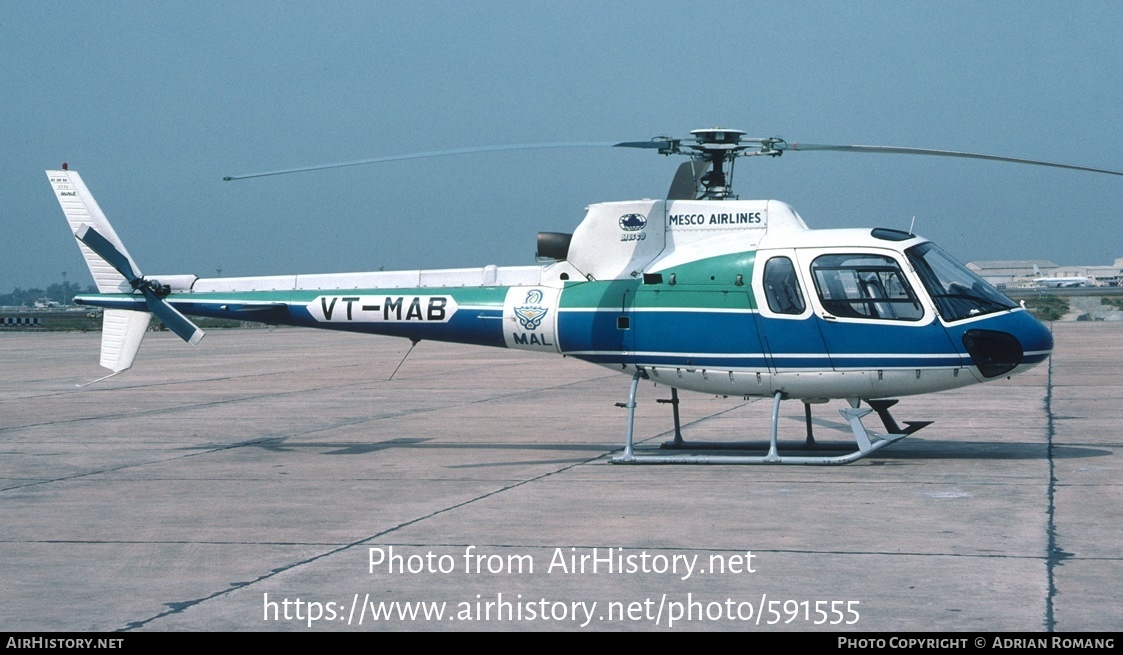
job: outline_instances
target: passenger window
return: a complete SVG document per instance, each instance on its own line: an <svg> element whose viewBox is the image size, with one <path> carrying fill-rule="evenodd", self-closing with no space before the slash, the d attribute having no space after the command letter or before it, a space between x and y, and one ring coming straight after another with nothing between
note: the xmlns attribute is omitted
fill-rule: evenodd
<svg viewBox="0 0 1123 655"><path fill-rule="evenodd" d="M764 269L763 284L768 306L774 313L783 314L798 315L803 313L806 306L792 260L786 257L775 257L767 261Z"/></svg>
<svg viewBox="0 0 1123 655"><path fill-rule="evenodd" d="M836 317L913 321L921 319L924 311L895 260L885 256L865 254L822 255L813 261L811 266L814 282L824 309Z"/></svg>

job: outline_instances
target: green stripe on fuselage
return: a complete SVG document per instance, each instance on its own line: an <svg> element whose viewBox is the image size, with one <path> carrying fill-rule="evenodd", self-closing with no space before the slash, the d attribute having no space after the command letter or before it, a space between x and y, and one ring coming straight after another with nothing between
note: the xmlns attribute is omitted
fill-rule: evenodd
<svg viewBox="0 0 1123 655"><path fill-rule="evenodd" d="M752 251L712 257L667 268L660 271L661 281L654 283L644 283L639 279L603 281L583 281L567 283L560 301L560 309L582 310L599 309L608 311L635 308L675 308L698 309L745 308L743 294L747 294L749 310L758 308L750 286L756 254ZM714 292L738 292L738 299L715 303ZM646 293L649 291L674 291L674 294ZM688 293L692 291L708 293Z"/></svg>
<svg viewBox="0 0 1123 655"><path fill-rule="evenodd" d="M363 296L378 295L401 296L421 296L447 295L453 297L460 306L491 306L502 308L508 287L411 287L407 288L330 289L318 289L185 293L174 293L167 298L172 302L204 302L208 303L222 301L245 302L275 302L293 304L306 304L321 296Z"/></svg>

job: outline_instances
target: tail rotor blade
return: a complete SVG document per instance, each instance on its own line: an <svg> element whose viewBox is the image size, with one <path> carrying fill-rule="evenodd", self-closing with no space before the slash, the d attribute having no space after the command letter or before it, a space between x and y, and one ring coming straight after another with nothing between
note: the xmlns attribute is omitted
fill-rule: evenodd
<svg viewBox="0 0 1123 655"><path fill-rule="evenodd" d="M164 300L156 296L151 290L144 288L143 290L149 311L161 319L168 328L182 339L192 345L197 345L205 335L204 331L199 328L171 305Z"/></svg>
<svg viewBox="0 0 1123 655"><path fill-rule="evenodd" d="M153 291L152 284L144 280L133 267L128 257L90 225L82 225L75 234L76 238L105 260L126 278L132 284L144 294L149 312L159 317L170 330L192 345L197 345L205 333L182 314Z"/></svg>
<svg viewBox="0 0 1123 655"><path fill-rule="evenodd" d="M120 251L113 243L108 240L90 225L84 224L75 232L75 237L111 265L131 283L141 278L140 272L135 270L128 256Z"/></svg>

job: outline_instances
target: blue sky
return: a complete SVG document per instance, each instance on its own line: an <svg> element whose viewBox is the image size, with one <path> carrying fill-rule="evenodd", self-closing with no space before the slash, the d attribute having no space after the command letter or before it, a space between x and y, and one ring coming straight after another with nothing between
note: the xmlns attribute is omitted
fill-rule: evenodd
<svg viewBox="0 0 1123 655"><path fill-rule="evenodd" d="M0 292L62 280L90 282L43 172L65 162L81 173L144 272L240 275L531 264L537 230L572 231L589 203L664 195L677 162L645 151L582 149L485 153L235 182L220 181L226 175L411 152L511 143L636 140L719 125L803 142L894 145L974 151L1123 170L1123 38L1123 2L736 2L315 2L82 3L8 3L0 17L0 144ZM734 182L741 197L772 197L791 203L812 227L909 226L962 259L1050 259L1063 264L1108 264L1123 254L1122 177L954 159L827 153L790 153L781 158L739 161Z"/></svg>

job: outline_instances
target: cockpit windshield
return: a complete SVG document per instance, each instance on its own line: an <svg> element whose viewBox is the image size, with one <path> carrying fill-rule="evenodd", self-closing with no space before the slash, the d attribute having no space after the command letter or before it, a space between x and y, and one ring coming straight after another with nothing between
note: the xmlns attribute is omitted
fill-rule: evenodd
<svg viewBox="0 0 1123 655"><path fill-rule="evenodd" d="M949 322L1014 308L1019 306L970 270L948 255L933 243L927 242L906 250L906 254L924 285L932 297L943 319Z"/></svg>

